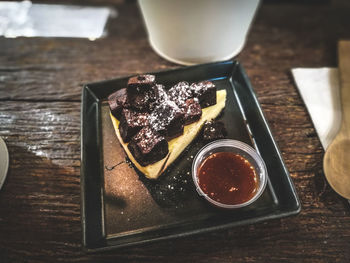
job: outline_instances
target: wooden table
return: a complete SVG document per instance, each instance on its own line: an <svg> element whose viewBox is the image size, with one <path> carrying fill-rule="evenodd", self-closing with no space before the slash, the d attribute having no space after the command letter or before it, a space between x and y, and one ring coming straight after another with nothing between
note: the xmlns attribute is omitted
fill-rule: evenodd
<svg viewBox="0 0 350 263"><path fill-rule="evenodd" d="M80 96L83 83L138 73L178 67L156 55L150 47L135 2L90 1L91 5L114 5L119 13L119 17L108 22L108 37L91 42L84 39L0 38L0 134L8 145L10 156L10 166L7 180L0 192L0 262L47 262L62 261L85 262L306 262L350 262L350 208L348 203L331 189L325 179L322 169L323 150L307 111L293 82L290 71L294 67L313 67L336 66L336 43L339 38L350 38L350 5L347 0L316 4L307 4L294 1L279 3L264 3L260 9L249 36L245 49L237 58L247 71L294 182L302 204L302 212L296 216L194 236L102 253L90 254L83 252L81 242L82 233L80 221Z"/></svg>

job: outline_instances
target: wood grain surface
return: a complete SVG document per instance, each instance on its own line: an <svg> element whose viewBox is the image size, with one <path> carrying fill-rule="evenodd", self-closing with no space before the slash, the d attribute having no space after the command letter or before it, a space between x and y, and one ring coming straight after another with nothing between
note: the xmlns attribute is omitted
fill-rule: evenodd
<svg viewBox="0 0 350 263"><path fill-rule="evenodd" d="M341 111L341 115L342 117L340 129L333 140L327 148L323 161L323 169L328 182L333 189L340 195L347 199L350 199L350 175L348 171L350 170L350 163L348 157L350 154L350 58L350 41L342 40L338 42L338 64L340 87Z"/></svg>
<svg viewBox="0 0 350 263"><path fill-rule="evenodd" d="M322 160L324 153L304 104L292 80L290 69L294 67L313 67L336 66L336 47L338 39L350 37L350 3L346 0L340 0L309 4L292 1L262 3L243 51L237 58L246 69L289 170L302 204L302 212L297 216L194 236L101 253L87 254L82 250L80 215L80 98L83 83L139 73L179 67L156 56L149 45L139 12L134 1L62 1L70 3L112 6L118 10L119 16L107 23L108 36L93 42L85 39L51 38L47 39L35 38L0 39L0 134L8 145L10 156L9 176L0 192L0 262L213 262L350 262L350 205L328 186L322 170Z"/></svg>

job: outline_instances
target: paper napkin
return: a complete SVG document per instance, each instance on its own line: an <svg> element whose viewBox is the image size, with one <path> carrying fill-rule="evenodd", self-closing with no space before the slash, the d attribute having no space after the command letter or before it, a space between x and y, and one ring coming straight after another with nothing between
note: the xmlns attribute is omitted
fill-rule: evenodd
<svg viewBox="0 0 350 263"><path fill-rule="evenodd" d="M298 89L311 117L313 123L322 145L324 149L326 149L337 133L340 127L341 121L341 107L339 81L338 72L338 68L294 68L292 72L294 78Z"/></svg>
<svg viewBox="0 0 350 263"><path fill-rule="evenodd" d="M0 35L11 38L20 36L29 37L67 37L88 38L92 40L101 37L104 32L104 28L109 16L117 16L116 10L106 7L94 7L82 6L64 5L42 4L34 4L30 1L27 0L19 2L12 2L4 1L0 2Z"/></svg>

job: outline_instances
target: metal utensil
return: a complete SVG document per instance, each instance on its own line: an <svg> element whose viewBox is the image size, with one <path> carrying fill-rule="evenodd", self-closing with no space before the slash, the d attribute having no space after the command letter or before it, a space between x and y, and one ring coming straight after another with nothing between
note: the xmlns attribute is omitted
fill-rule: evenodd
<svg viewBox="0 0 350 263"><path fill-rule="evenodd" d="M0 189L1 189L6 177L8 169L9 161L9 157L7 148L5 143L1 137L0 138Z"/></svg>
<svg viewBox="0 0 350 263"><path fill-rule="evenodd" d="M350 41L339 41L338 46L338 58L340 77L340 90L342 114L342 121L340 130L332 142L327 149L323 161L323 166L326 178L331 186L337 193L350 200Z"/></svg>

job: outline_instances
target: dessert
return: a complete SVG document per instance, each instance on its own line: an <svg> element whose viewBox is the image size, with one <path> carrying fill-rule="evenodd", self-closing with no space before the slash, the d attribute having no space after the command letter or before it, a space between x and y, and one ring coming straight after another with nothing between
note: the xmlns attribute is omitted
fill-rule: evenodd
<svg viewBox="0 0 350 263"><path fill-rule="evenodd" d="M147 126L149 122L148 119L149 114L137 112L130 109L124 108L126 109L123 109L121 114L119 128L121 136L124 142L129 142L132 137L145 126Z"/></svg>
<svg viewBox="0 0 350 263"><path fill-rule="evenodd" d="M169 140L173 138L177 137L183 134L184 124L184 118L185 114L173 101L169 100L165 100L155 107L154 111L150 115L149 119L149 123L152 128L153 129L158 132L164 136Z"/></svg>
<svg viewBox="0 0 350 263"><path fill-rule="evenodd" d="M155 131L148 126L143 127L132 139L130 143L128 144L128 148L137 161L143 166L146 166L159 160L164 158L168 152L168 144L164 137Z"/></svg>
<svg viewBox="0 0 350 263"><path fill-rule="evenodd" d="M203 124L217 117L225 106L226 94L225 90L216 91L215 85L209 81L205 81L189 84L188 82L182 81L171 87L167 90L163 85L156 83L156 78L152 75L140 75L129 79L127 87L116 92L110 95L108 99L111 112L111 117L118 139L129 158L139 171L143 173L147 178L154 179L158 178L167 167L172 163L200 132Z"/></svg>
<svg viewBox="0 0 350 263"><path fill-rule="evenodd" d="M173 101L180 107L182 107L187 99L193 98L193 93L188 82L182 81L181 81L169 89L168 93L169 99Z"/></svg>
<svg viewBox="0 0 350 263"><path fill-rule="evenodd" d="M138 111L147 111L149 112L151 110L150 107L154 101L156 101L157 98L156 97L155 90L151 89L152 90L142 90L141 92L137 93L131 93L133 94L128 93L129 103L130 103L130 107Z"/></svg>
<svg viewBox="0 0 350 263"><path fill-rule="evenodd" d="M202 114L202 109L197 99L191 98L193 99L187 99L184 104L182 108L184 112L184 120L186 125L189 124L190 124L199 120Z"/></svg>
<svg viewBox="0 0 350 263"><path fill-rule="evenodd" d="M202 108L204 108L215 104L216 102L216 88L214 84L210 81L201 81L203 82L195 83L191 84L190 88L194 97L197 97Z"/></svg>
<svg viewBox="0 0 350 263"><path fill-rule="evenodd" d="M150 74L146 74L144 75L140 75L132 77L128 80L127 88L128 92L128 94L135 94L141 92L139 91L144 91L149 90L154 86L155 82L155 76Z"/></svg>
<svg viewBox="0 0 350 263"><path fill-rule="evenodd" d="M123 108L128 108L130 107L128 99L126 87L122 89L118 90L110 95L109 94L108 101L109 105L112 115L119 119Z"/></svg>
<svg viewBox="0 0 350 263"><path fill-rule="evenodd" d="M211 120L206 122L205 122L203 126L203 133L202 135L204 140L207 141L211 141L219 139L223 139L226 137L227 133L226 129L225 128L224 123L220 121Z"/></svg>
<svg viewBox="0 0 350 263"><path fill-rule="evenodd" d="M155 84L155 75L146 74L148 75L140 75L132 77L128 80L127 89L127 94L131 107L139 111L150 111L150 104L157 99L157 95L155 89L153 88Z"/></svg>

